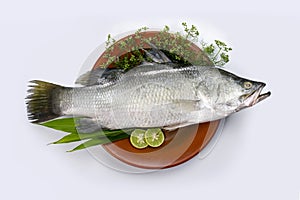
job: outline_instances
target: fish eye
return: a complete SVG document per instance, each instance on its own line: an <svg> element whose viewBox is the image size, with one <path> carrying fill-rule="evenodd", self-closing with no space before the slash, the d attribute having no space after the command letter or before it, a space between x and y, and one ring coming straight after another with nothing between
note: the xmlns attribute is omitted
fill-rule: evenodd
<svg viewBox="0 0 300 200"><path fill-rule="evenodd" d="M246 81L246 83L245 81L243 85L245 89L250 89L252 87L252 83L248 81Z"/></svg>

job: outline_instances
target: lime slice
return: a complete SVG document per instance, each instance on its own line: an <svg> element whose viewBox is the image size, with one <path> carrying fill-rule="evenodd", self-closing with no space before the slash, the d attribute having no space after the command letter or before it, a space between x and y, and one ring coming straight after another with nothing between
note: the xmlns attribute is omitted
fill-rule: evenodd
<svg viewBox="0 0 300 200"><path fill-rule="evenodd" d="M141 149L147 147L148 145L145 140L145 130L140 129L136 129L131 133L130 140L131 144L136 148Z"/></svg>
<svg viewBox="0 0 300 200"><path fill-rule="evenodd" d="M145 140L148 145L152 147L158 147L163 143L165 138L163 133L160 128L157 128L153 129L147 129L147 131L145 133Z"/></svg>

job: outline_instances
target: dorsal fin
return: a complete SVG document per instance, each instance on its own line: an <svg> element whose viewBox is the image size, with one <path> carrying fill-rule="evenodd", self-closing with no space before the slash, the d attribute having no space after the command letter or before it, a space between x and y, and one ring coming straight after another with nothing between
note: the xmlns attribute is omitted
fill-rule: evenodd
<svg viewBox="0 0 300 200"><path fill-rule="evenodd" d="M101 85L114 83L117 80L124 74L125 70L121 69L111 68L96 68L81 75L75 82L77 84L83 85L84 86ZM173 64L171 60L160 50L153 44L152 43L148 43L151 48L152 49L146 49L148 50L143 49L148 57L156 63L162 64L166 64L167 63L171 65ZM151 62L144 61L138 66L150 66L154 64Z"/></svg>
<svg viewBox="0 0 300 200"><path fill-rule="evenodd" d="M148 43L151 48L151 49L148 50L144 49L142 50L145 51L146 55L155 62L158 63L162 64L163 63L171 63L172 61L160 50L153 44L152 43Z"/></svg>
<svg viewBox="0 0 300 200"><path fill-rule="evenodd" d="M75 82L76 84L80 84L84 86L101 85L115 82L117 80L121 77L124 72L124 70L123 69L107 68L96 68L81 75Z"/></svg>

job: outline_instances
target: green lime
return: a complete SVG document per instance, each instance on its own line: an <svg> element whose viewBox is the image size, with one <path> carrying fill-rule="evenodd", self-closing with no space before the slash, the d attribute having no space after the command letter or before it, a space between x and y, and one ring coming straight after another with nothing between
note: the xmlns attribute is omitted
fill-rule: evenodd
<svg viewBox="0 0 300 200"><path fill-rule="evenodd" d="M145 140L145 130L140 129L136 129L131 133L130 140L131 144L136 148L141 149L147 147L148 145Z"/></svg>
<svg viewBox="0 0 300 200"><path fill-rule="evenodd" d="M145 133L145 140L148 145L152 147L158 147L163 143L165 138L163 133L160 128L157 128L153 129L147 129L147 131Z"/></svg>

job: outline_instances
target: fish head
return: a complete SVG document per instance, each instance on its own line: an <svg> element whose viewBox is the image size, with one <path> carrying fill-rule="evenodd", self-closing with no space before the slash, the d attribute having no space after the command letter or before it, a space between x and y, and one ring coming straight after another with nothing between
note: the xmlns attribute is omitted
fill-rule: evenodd
<svg viewBox="0 0 300 200"><path fill-rule="evenodd" d="M271 92L262 93L263 88L267 85L265 83L251 80L240 77L233 74L229 72L219 69L221 76L218 82L218 88L219 86L218 95L218 104L221 105L221 109L226 111L228 114L239 111L245 108L250 107L265 99L271 95Z"/></svg>
<svg viewBox="0 0 300 200"><path fill-rule="evenodd" d="M262 82L260 82L245 80L242 84L242 90L243 94L241 96L240 94L239 100L240 104L236 110L237 111L242 110L240 109L246 108L252 106L265 99L271 95L271 92L269 91L265 93L262 93L263 88L267 85L266 84Z"/></svg>

